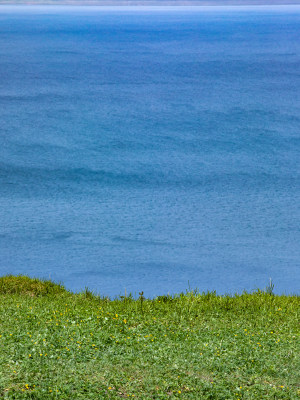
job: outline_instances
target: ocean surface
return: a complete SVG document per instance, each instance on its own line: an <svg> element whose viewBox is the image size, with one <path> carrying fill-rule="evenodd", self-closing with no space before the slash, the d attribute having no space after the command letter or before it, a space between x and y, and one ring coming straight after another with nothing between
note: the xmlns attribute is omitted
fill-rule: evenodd
<svg viewBox="0 0 300 400"><path fill-rule="evenodd" d="M0 7L0 274L26 274L60 281L73 292L89 288L103 295L114 296L142 291L146 297L197 288L201 291L215 290L219 293L232 293L265 288L272 277L276 293L300 293L300 7L162 8L6 7Z"/></svg>

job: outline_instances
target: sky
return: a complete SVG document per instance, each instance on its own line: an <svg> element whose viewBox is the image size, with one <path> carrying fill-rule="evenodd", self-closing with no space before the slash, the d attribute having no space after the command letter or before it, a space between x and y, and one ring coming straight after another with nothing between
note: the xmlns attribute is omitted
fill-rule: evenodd
<svg viewBox="0 0 300 400"><path fill-rule="evenodd" d="M116 5L148 5L152 6L163 5L197 5L202 6L233 5L284 5L295 4L300 5L300 0L0 0L0 5L7 4L5 5L22 4L30 4L34 5L47 4L61 4L68 5L66 4L83 5L109 5L107 6Z"/></svg>

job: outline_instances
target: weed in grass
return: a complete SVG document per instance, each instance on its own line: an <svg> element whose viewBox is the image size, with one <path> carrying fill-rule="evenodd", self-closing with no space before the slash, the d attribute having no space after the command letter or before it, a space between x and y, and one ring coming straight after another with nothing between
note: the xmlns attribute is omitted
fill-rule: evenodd
<svg viewBox="0 0 300 400"><path fill-rule="evenodd" d="M274 295L273 291L274 289L274 283L273 283L271 278L270 277L269 283L270 284L266 287L265 292L270 295Z"/></svg>

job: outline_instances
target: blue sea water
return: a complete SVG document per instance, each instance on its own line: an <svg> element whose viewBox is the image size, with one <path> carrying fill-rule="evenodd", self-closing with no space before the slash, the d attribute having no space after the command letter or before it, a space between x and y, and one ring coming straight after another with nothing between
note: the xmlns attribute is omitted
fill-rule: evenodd
<svg viewBox="0 0 300 400"><path fill-rule="evenodd" d="M272 277L276 293L299 293L300 283L300 180L300 7L119 9L62 7L1 7L0 15L0 274L26 274L59 280L75 292L88 287L103 295L115 296L127 292L137 293L142 290L147 297L184 291L189 288L231 293L265 287Z"/></svg>

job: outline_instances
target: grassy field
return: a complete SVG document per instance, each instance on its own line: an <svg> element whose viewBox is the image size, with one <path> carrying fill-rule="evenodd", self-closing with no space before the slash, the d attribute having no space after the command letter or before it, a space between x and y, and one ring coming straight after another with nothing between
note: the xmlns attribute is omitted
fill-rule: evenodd
<svg viewBox="0 0 300 400"><path fill-rule="evenodd" d="M2 277L0 283L0 398L25 399L115 399L123 398L152 399L182 398L187 399L287 399L300 399L300 334L299 326L300 296L279 296L264 292L258 292L236 296L218 296L214 293L200 294L192 292L172 297L164 295L153 300L125 298L121 298L113 301L95 296L89 292L74 294L67 292L63 287L48 281L32 280L25 277Z"/></svg>

